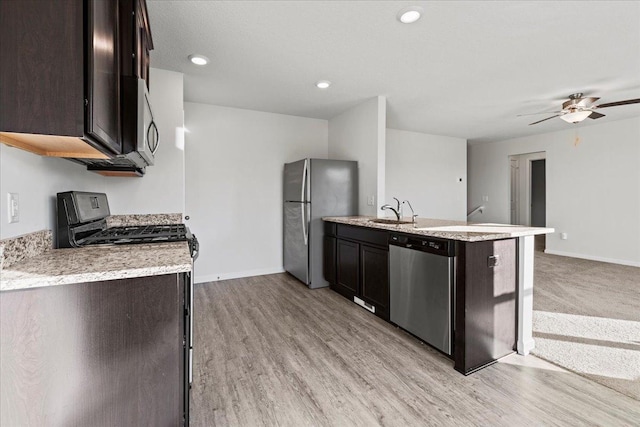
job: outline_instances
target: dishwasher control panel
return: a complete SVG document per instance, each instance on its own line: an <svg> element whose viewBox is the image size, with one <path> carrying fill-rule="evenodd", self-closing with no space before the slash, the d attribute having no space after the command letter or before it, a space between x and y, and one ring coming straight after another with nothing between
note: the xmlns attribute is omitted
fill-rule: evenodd
<svg viewBox="0 0 640 427"><path fill-rule="evenodd" d="M454 256L454 242L452 241L435 238L427 237L412 236L404 234L395 233L391 233L389 239L389 244L403 247L444 256Z"/></svg>

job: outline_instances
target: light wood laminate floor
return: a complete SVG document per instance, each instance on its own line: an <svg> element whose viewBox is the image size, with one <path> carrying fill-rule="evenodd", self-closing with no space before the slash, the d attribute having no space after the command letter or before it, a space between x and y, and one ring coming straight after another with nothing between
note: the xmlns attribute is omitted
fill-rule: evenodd
<svg viewBox="0 0 640 427"><path fill-rule="evenodd" d="M458 425L462 426L587 425L640 425L640 406L637 401L601 385L530 356L513 356L467 377L455 371L450 360L414 338L355 305L327 288L311 291L286 273L195 285L194 382L191 394L191 420L193 426L373 426Z"/></svg>

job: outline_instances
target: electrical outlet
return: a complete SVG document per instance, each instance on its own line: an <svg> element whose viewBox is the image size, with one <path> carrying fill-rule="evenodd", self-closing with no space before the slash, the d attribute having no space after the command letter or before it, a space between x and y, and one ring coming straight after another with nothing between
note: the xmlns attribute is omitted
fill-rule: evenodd
<svg viewBox="0 0 640 427"><path fill-rule="evenodd" d="M19 222L19 193L7 193L8 221L10 223L15 223Z"/></svg>
<svg viewBox="0 0 640 427"><path fill-rule="evenodd" d="M370 206L375 206L375 196L373 195L369 196L368 195L367 201L367 205Z"/></svg>
<svg viewBox="0 0 640 427"><path fill-rule="evenodd" d="M568 233L561 233L561 235L560 236L562 240L567 240L568 238Z"/></svg>
<svg viewBox="0 0 640 427"><path fill-rule="evenodd" d="M484 195L482 198L483 203L484 202L488 202L489 201L489 197L488 195Z"/></svg>

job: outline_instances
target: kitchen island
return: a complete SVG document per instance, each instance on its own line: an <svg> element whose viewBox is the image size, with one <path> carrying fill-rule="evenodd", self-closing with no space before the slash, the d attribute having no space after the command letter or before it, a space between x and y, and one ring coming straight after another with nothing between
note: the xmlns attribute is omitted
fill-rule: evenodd
<svg viewBox="0 0 640 427"><path fill-rule="evenodd" d="M0 241L0 358L2 374L0 380L0 425L183 425L188 422L188 370L187 366L189 326L188 315L189 288L192 260L187 242L94 246L54 250L51 231L43 231Z"/></svg>
<svg viewBox="0 0 640 427"><path fill-rule="evenodd" d="M525 356L535 347L532 335L534 236L554 232L551 228L526 227L497 224L475 224L457 221L417 218L415 222L397 223L387 220L364 216L347 217L325 217L325 262L324 269L325 277L333 289L379 315L386 320L390 318L389 287L394 285L389 280L389 239L403 239L412 236L450 243L455 266L452 303L453 356L455 368L466 375L491 363L514 349Z"/></svg>

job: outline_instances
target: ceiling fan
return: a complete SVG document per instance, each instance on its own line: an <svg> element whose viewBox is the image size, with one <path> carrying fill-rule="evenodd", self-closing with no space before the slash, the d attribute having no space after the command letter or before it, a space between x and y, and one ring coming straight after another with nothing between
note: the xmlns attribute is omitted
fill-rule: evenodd
<svg viewBox="0 0 640 427"><path fill-rule="evenodd" d="M640 98L607 103L596 105L594 103L601 98L595 97L583 97L583 93L576 93L569 96L569 99L562 104L562 109L558 111L543 112L537 113L518 115L523 116L539 114L556 114L547 118L528 124L534 125L559 116L563 120L569 123L578 123L584 120L588 117L592 119L596 119L606 116L594 110L609 107L640 103Z"/></svg>

